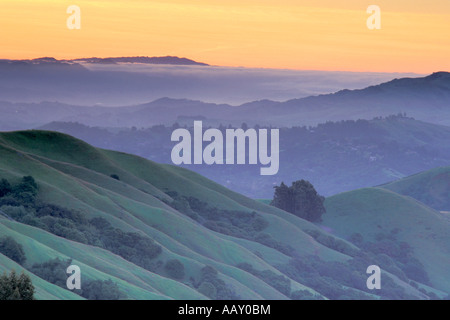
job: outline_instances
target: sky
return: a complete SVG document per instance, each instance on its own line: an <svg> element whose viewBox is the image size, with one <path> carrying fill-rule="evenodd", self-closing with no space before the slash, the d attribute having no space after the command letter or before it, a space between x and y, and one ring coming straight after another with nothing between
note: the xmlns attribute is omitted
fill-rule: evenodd
<svg viewBox="0 0 450 320"><path fill-rule="evenodd" d="M267 0L177 0L173 1L115 0L0 0L0 59L26 59L47 56L63 59L87 57L136 56L180 56L219 66L240 66L254 68L372 72L412 72L424 74L439 71L450 71L450 0L444 0ZM369 30L365 21L371 16L366 11L369 5L378 5L381 10L381 30ZM81 30L69 30L66 21L70 15L66 11L71 4L81 8Z"/></svg>

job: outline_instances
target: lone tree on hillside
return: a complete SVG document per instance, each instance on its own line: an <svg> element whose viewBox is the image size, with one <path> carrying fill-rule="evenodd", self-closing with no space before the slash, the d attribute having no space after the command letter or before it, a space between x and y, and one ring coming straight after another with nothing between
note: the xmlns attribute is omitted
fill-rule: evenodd
<svg viewBox="0 0 450 320"><path fill-rule="evenodd" d="M34 300L34 295L35 289L29 276L23 273L18 277L14 269L12 271L8 276L6 273L0 276L0 300Z"/></svg>
<svg viewBox="0 0 450 320"><path fill-rule="evenodd" d="M275 186L274 198L271 203L271 205L291 213L301 218L314 222L320 221L322 216L326 211L324 205L323 205L325 198L319 195L312 184L308 181L300 180L292 183L292 187L289 187L282 182L280 186Z"/></svg>

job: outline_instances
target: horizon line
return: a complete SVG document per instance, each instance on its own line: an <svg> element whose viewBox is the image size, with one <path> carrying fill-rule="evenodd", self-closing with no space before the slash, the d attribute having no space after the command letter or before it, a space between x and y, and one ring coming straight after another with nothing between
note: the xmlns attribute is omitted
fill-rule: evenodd
<svg viewBox="0 0 450 320"><path fill-rule="evenodd" d="M57 61L71 61L76 62L76 60L93 59L106 59L129 58L169 58L186 59L194 62L200 65L191 65L159 64L160 65L176 66L205 67L228 68L238 68L253 70L280 70L293 71L316 72L326 72L349 73L358 73L381 74L400 74L429 75L441 72L450 72L445 70L438 70L430 72L422 73L411 71L377 71L363 70L323 69L299 69L278 67L280 68L272 67L259 67L236 65L216 65L183 56L172 55L168 54L169 55L133 55L111 56L87 56L75 58L64 58L53 56L39 56L32 58L21 58L17 59L13 58L0 58L0 61L32 61L42 59L53 59ZM141 63L144 64L153 64L151 63ZM137 61L136 64L140 64Z"/></svg>

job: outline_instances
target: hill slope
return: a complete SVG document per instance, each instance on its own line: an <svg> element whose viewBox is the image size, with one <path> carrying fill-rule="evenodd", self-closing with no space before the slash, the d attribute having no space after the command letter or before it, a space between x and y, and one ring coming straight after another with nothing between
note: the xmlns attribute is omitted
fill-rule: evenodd
<svg viewBox="0 0 450 320"><path fill-rule="evenodd" d="M450 292L450 222L438 212L411 198L403 196L381 188L367 188L340 194L326 199L327 214L323 218L322 226L328 228L332 234L354 241L357 245L365 250L374 250L385 254L400 261L407 266L406 270L412 273L422 264L432 286L446 292ZM421 264L407 258L406 252L410 253ZM418 272L417 277L426 277ZM398 242L404 242L399 247Z"/></svg>
<svg viewBox="0 0 450 320"><path fill-rule="evenodd" d="M450 72L437 72L428 76L419 78L407 78L395 79L388 82L358 90L343 90L333 94L291 100L281 104L278 108L276 119L289 123L289 116L292 121L307 117L308 125L329 120L368 119L378 116L385 116L396 113L403 112L419 120L437 124L450 125L450 112L449 108L450 94Z"/></svg>
<svg viewBox="0 0 450 320"><path fill-rule="evenodd" d="M190 279L198 282L202 267L210 266L219 271L218 276L228 288L244 299L286 299L287 296L255 276L236 267L240 263L249 263L257 270L264 270L281 275L272 265L288 261L289 257L277 250L261 243L213 232L168 205L173 199L166 194L168 190L203 200L220 208L226 208L250 215L258 214L267 220L268 225L265 229L273 235L272 242L289 243L297 247L296 252L300 255L310 254L316 249L317 254L333 260L344 260L349 257L318 244L303 246L314 242L301 228L314 226L299 219L293 219L288 214L233 193L209 181L187 171L154 163L134 156L97 149L68 136L49 132L30 131L0 135L0 176L13 182L25 175L32 175L39 185L39 201L65 207L85 214L88 218L103 217L114 227L127 232L133 232L156 241L163 251L155 262L157 266L166 264L168 260L176 259L184 264L185 276L177 281L171 280L164 268L158 267L152 271L146 270L108 251L85 244L70 241L34 227L10 220L12 209L6 205L1 207L4 214L0 215L1 234L11 236L23 246L27 256L27 267L58 257L64 259L68 257L81 264L87 278L114 279L130 298L139 299L159 298L192 299L207 298L196 290ZM314 291L292 280L291 289ZM109 177L112 173L120 176L120 181ZM290 234L282 235L281 229L290 230Z"/></svg>
<svg viewBox="0 0 450 320"><path fill-rule="evenodd" d="M444 211L450 211L450 167L441 167L424 172L381 186L382 187L400 194L414 198L437 210Z"/></svg>
<svg viewBox="0 0 450 320"><path fill-rule="evenodd" d="M0 178L8 179L14 187L12 192L0 198L0 234L11 237L23 246L26 257L23 267L31 274L41 298L75 298L75 296L53 287L50 283L36 278L37 266L56 258L69 259L81 267L84 281L111 280L129 299L283 299L305 297L314 298L379 297L365 291L365 267L359 268L351 263L360 252L356 247L347 242L326 234L313 224L285 212L237 194L193 172L177 167L158 164L132 155L99 149L64 134L41 131L0 133ZM330 263L352 269L361 278L353 283L348 283L337 274L329 274L330 283L316 283L320 276L306 276L296 271L295 265L306 261L324 269ZM408 278L400 279L393 275L396 284L379 294L383 297L393 297L393 292L401 292L402 297L429 298L408 283ZM23 181L22 176L33 176L39 188L36 199L30 193L33 189ZM5 255L0 255L0 264L5 269L16 268Z"/></svg>

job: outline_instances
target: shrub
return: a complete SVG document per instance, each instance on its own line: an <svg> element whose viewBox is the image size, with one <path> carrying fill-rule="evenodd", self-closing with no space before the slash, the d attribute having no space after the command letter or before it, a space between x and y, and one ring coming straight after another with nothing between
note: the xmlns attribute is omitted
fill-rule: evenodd
<svg viewBox="0 0 450 320"><path fill-rule="evenodd" d="M165 267L164 267L169 276L175 279L183 279L185 275L184 265L178 260L177 259L173 259L166 262Z"/></svg>
<svg viewBox="0 0 450 320"><path fill-rule="evenodd" d="M220 300L237 300L241 297L237 295L232 288L227 285L222 279L218 278L218 274L217 270L210 266L206 266L201 269L201 276L200 283L196 290L199 290L202 286L202 284L206 282L211 284L215 288L216 294L215 299ZM213 290L209 285L205 285L211 288L206 290ZM204 286L202 290L205 290Z"/></svg>
<svg viewBox="0 0 450 320"><path fill-rule="evenodd" d="M0 197L3 197L11 192L12 190L11 184L5 179L1 179L0 182Z"/></svg>
<svg viewBox="0 0 450 320"><path fill-rule="evenodd" d="M217 290L215 286L211 283L206 281L204 282L202 282L197 291L211 299L216 299L217 295Z"/></svg>
<svg viewBox="0 0 450 320"><path fill-rule="evenodd" d="M216 232L235 237L251 240L255 238L256 234L264 229L268 226L268 222L261 217L258 213L234 210L225 210L210 206L209 204L201 200L191 196L190 197L180 196L176 191L167 191L166 194L170 196L174 201L163 201L178 211L186 215L200 223L205 227Z"/></svg>
<svg viewBox="0 0 450 320"><path fill-rule="evenodd" d="M323 298L319 295L315 295L310 292L306 290L300 290L292 292L291 297L292 300L323 300Z"/></svg>
<svg viewBox="0 0 450 320"><path fill-rule="evenodd" d="M13 188L13 191L16 196L16 197L23 198L30 198L34 199L36 197L38 190L38 186L36 182L32 176L24 176L21 180L21 182Z"/></svg>
<svg viewBox="0 0 450 320"><path fill-rule="evenodd" d="M210 266L206 266L201 269L201 274L202 280L208 280L216 278L218 275L218 273L216 269Z"/></svg>
<svg viewBox="0 0 450 320"><path fill-rule="evenodd" d="M122 300L127 298L127 296L119 290L117 284L110 279L104 281L100 280L89 281L82 286L81 296L89 300Z"/></svg>
<svg viewBox="0 0 450 320"><path fill-rule="evenodd" d="M325 246L334 250L350 256L354 256L357 254L358 250L353 248L348 244L342 240L327 235L317 230L306 230L306 234L307 233L313 237L316 241Z"/></svg>
<svg viewBox="0 0 450 320"><path fill-rule="evenodd" d="M291 293L291 284L290 280L282 275L279 275L270 270L261 271L254 269L252 265L248 263L242 263L237 265L237 267L256 276L280 292L289 297Z"/></svg>
<svg viewBox="0 0 450 320"><path fill-rule="evenodd" d="M275 239L269 234L265 233L260 233L255 237L254 241L255 241L273 249L277 250L286 255L291 256L294 254L295 250L291 247L282 243L279 242Z"/></svg>
<svg viewBox="0 0 450 320"><path fill-rule="evenodd" d="M11 237L7 236L9 237L4 237L0 239L0 253L1 253L9 258L14 261L22 265L26 260L25 252L24 251L22 245L17 242Z"/></svg>
<svg viewBox="0 0 450 320"><path fill-rule="evenodd" d="M364 239L362 235L359 233L355 233L351 235L349 241L356 245L356 246L360 246L364 243Z"/></svg>
<svg viewBox="0 0 450 320"><path fill-rule="evenodd" d="M81 290L74 290L73 292L89 300L115 300L126 299L126 295L120 291L116 283L109 279L110 280L103 281L99 280L83 281ZM43 279L62 288L67 289L66 285L67 277L66 270L72 263L72 259L63 260L56 258L40 264L34 264L30 269L31 272Z"/></svg>
<svg viewBox="0 0 450 320"><path fill-rule="evenodd" d="M261 217L259 217L259 216L255 218L252 223L252 226L255 231L259 232L263 230L269 225L268 222Z"/></svg>
<svg viewBox="0 0 450 320"><path fill-rule="evenodd" d="M404 265L403 270L407 277L418 282L425 283L429 283L429 279L427 274L422 263L416 259L412 258Z"/></svg>
<svg viewBox="0 0 450 320"><path fill-rule="evenodd" d="M3 205L0 209L2 211L8 216L15 220L20 221L28 214L28 211L23 206L19 205L20 206L8 205ZM8 196L1 199L4 200L10 197Z"/></svg>
<svg viewBox="0 0 450 320"><path fill-rule="evenodd" d="M66 288L67 275L66 272L67 268L73 263L71 259L66 260L62 260L58 258L56 258L39 264L37 263L30 268L30 272L51 283L63 288Z"/></svg>

